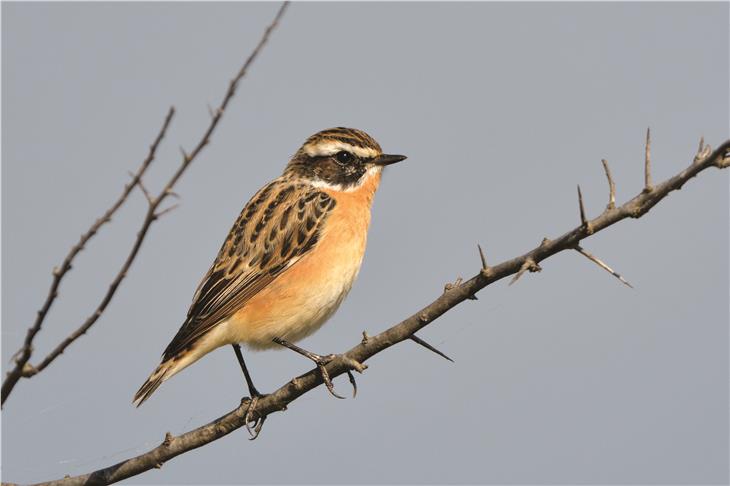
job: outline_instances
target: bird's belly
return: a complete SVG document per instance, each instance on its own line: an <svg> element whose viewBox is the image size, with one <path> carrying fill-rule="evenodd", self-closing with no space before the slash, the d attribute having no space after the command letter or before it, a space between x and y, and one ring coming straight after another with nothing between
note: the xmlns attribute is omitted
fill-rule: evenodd
<svg viewBox="0 0 730 486"><path fill-rule="evenodd" d="M326 232L314 249L253 298L227 322L231 341L244 343L254 349L263 349L277 346L271 339L278 337L294 343L319 329L338 308L349 291L359 271L366 243L367 221L363 228L351 219L346 220L333 213Z"/></svg>

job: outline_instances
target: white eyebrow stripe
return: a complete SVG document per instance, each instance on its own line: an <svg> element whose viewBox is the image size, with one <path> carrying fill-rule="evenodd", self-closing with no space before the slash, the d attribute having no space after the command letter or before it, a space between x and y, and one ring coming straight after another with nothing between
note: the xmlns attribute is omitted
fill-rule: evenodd
<svg viewBox="0 0 730 486"><path fill-rule="evenodd" d="M355 146L338 141L327 141L325 142L311 143L304 146L304 152L311 157L332 155L342 151L346 151L362 158L370 158L380 155L375 149L364 147Z"/></svg>

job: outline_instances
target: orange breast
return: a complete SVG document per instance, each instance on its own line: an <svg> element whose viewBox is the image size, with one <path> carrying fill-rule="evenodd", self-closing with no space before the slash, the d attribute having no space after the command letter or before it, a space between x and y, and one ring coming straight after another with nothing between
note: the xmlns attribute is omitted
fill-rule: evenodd
<svg viewBox="0 0 730 486"><path fill-rule="evenodd" d="M358 190L348 192L323 189L338 202L328 217L323 232L315 248L258 294L250 299L245 306L230 319L228 326L231 342L244 342L255 348L271 347L273 337L280 337L292 341L298 340L317 330L335 311L349 291L361 265L366 245L372 199L380 180L380 173L370 175Z"/></svg>

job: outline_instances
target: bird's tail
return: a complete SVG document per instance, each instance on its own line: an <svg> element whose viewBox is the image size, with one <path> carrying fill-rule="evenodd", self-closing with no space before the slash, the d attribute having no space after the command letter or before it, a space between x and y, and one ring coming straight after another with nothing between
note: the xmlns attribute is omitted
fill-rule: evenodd
<svg viewBox="0 0 730 486"><path fill-rule="evenodd" d="M186 359L180 359L182 356L176 356L163 361L160 364L152 373L136 393L133 400L134 405L138 407L148 399L157 389L161 384L190 364L192 360Z"/></svg>
<svg viewBox="0 0 730 486"><path fill-rule="evenodd" d="M231 342L225 340L225 333L223 339L215 332L221 333L227 331L224 325L219 324L215 329L196 341L191 345L184 348L176 353L165 351L162 361L136 393L132 402L138 407L150 397L162 383L195 362L203 356L217 347Z"/></svg>
<svg viewBox="0 0 730 486"><path fill-rule="evenodd" d="M171 375L172 367L172 359L161 363L148 378L135 394L133 401L134 405L138 407L151 396L158 387Z"/></svg>

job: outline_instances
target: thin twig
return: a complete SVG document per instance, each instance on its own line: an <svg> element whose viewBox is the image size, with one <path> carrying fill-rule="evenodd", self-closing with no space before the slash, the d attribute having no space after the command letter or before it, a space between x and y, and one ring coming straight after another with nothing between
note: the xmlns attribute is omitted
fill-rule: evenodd
<svg viewBox="0 0 730 486"><path fill-rule="evenodd" d="M91 473L40 484L55 485L73 485L110 484L155 468L157 464L162 464L179 455L216 440L244 426L247 417L254 422L275 412L285 410L288 404L323 383L321 372L316 368L291 380L274 392L262 397L249 409L249 402L245 401L229 413L203 426L176 437L167 437L163 444L145 453ZM543 260L562 251L575 249L580 241L588 237L581 225L552 240L544 239L539 246L522 255L494 266L490 277L486 278L480 273L448 292L443 294L426 306L378 335L365 337L349 351L337 356L325 366L329 375L333 378L346 373L352 366L352 361L363 363L375 355L411 337L415 333L483 288L508 276L530 267L528 261L536 265ZM709 167L726 168L730 163L730 139L700 163L692 165L673 177L661 183L651 192L642 192L621 206L605 212L591 221L596 233L627 218L640 217L669 194Z"/></svg>
<svg viewBox="0 0 730 486"><path fill-rule="evenodd" d="M88 241L97 233L104 224L108 223L116 212L126 201L135 186L139 185L143 176L155 158L156 151L167 131L175 112L174 107L170 107L164 120L163 124L149 149L146 157L136 172L132 174L132 180L124 186L122 193L112 206L81 236L77 244L72 247L60 265L52 270L53 279L45 301L37 313L36 318L32 326L28 329L23 346L15 355L15 366L7 374L2 386L0 403L4 404L18 380L23 376L31 376L37 372L35 367L28 363L33 351L33 340L40 329L51 307L58 295L58 291L61 281L72 267L72 263L79 252L83 250Z"/></svg>
<svg viewBox="0 0 730 486"><path fill-rule="evenodd" d="M610 169L608 163L606 159L602 159L602 164L608 181L609 189L609 201L606 208L610 210L615 208L615 193L616 187L612 177Z"/></svg>
<svg viewBox="0 0 730 486"><path fill-rule="evenodd" d="M61 342L35 367L30 367L25 366L30 358L32 335L16 361L16 367L11 373L3 384L2 393L2 399L3 403L18 380L21 376L30 377L41 371L62 354L67 347L86 332L98 319L105 310L135 259L152 223L161 215L170 210L164 210L158 214L157 210L162 202L169 196L174 195L173 188L189 166L198 155L209 143L213 133L235 93L238 84L245 75L250 66L268 40L271 33L278 24L288 6L288 2L284 2L280 7L273 21L269 24L261 38L236 75L230 82L222 101L197 145L189 155L183 151L183 160L179 167L160 192L158 196L148 200L149 204L145 217L131 250L122 266L110 285L107 292L93 313L72 333ZM28 373L22 374L24 366ZM139 182L138 178L135 183Z"/></svg>
<svg viewBox="0 0 730 486"><path fill-rule="evenodd" d="M619 274L597 257L592 254L584 249L580 245L576 245L575 250L611 274L622 282L622 283L631 288L634 287Z"/></svg>
<svg viewBox="0 0 730 486"><path fill-rule="evenodd" d="M178 204L174 204L171 206L163 210L158 211L160 212L155 213L154 217L157 219L172 211L176 209L180 206L179 202Z"/></svg>
<svg viewBox="0 0 730 486"><path fill-rule="evenodd" d="M143 180L141 178L138 183L139 187L143 194L149 205L154 205L155 203L154 199L149 191L146 187Z"/></svg>
<svg viewBox="0 0 730 486"><path fill-rule="evenodd" d="M65 339L37 366L37 370L41 371L60 355L69 345L88 330L96 321L103 312L113 296L118 286L125 277L141 246L152 223L156 220L158 216L169 211L164 209L160 214L156 213L157 209L166 198L174 193L172 189L186 170L204 148L209 144L211 136L235 92L235 88L240 80L244 77L248 68L269 38L270 33L278 23L287 5L285 2L280 8L273 22L268 27L254 50L248 57L236 76L231 82L220 106L216 111L216 115L211 122L193 151L189 155L181 148L183 155L181 164L177 170L157 196L152 199L153 203L149 207L147 213L132 249L117 275L111 284L108 291L94 313L75 331Z"/></svg>

